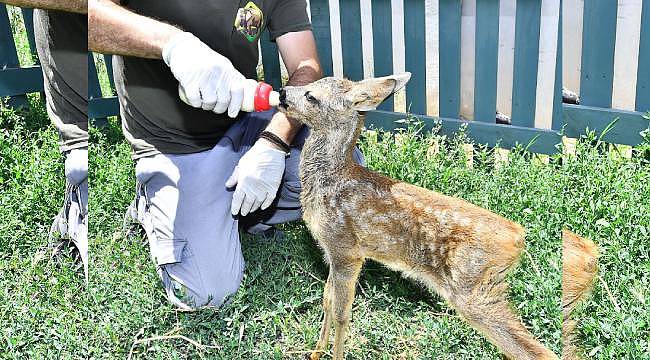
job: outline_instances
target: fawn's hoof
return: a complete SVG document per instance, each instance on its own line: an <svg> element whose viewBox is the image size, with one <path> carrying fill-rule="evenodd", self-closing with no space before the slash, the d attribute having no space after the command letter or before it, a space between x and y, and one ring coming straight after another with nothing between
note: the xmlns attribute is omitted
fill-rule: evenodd
<svg viewBox="0 0 650 360"><path fill-rule="evenodd" d="M321 357L323 353L324 352L318 351L313 351L309 357L310 360L319 360Z"/></svg>

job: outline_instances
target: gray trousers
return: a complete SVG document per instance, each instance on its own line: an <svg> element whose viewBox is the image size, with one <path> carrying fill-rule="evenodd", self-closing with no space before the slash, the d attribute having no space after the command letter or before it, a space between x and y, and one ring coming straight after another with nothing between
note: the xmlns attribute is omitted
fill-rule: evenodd
<svg viewBox="0 0 650 360"><path fill-rule="evenodd" d="M87 149L77 149L74 151L84 151L85 158L73 158L69 156L70 151L63 154L66 159L65 163L66 185L64 204L62 208L51 226L50 235L58 241L63 240L70 240L76 248L83 266L86 282L88 279L88 172ZM50 244L53 246L60 244Z"/></svg>
<svg viewBox="0 0 650 360"><path fill-rule="evenodd" d="M65 157L66 189L64 205L52 224L50 233L58 240L69 240L74 243L83 264L86 281L88 277L88 166L87 155L83 159L69 157L70 151L87 151L88 146L87 85L87 15L69 13L51 10L34 9L34 31L37 50L43 73L47 113L60 135L60 150Z"/></svg>
<svg viewBox="0 0 650 360"><path fill-rule="evenodd" d="M46 106L49 117L59 132L60 138L60 150L65 153L71 149L88 148L88 118L87 114L88 98L88 82L87 15L77 14L51 10L34 9L34 31L38 54L44 77L44 89L46 96Z"/></svg>
<svg viewBox="0 0 650 360"><path fill-rule="evenodd" d="M268 210L255 212L242 219L232 216L230 210L233 191L225 188L225 183L241 157L256 141L260 132L266 127L272 116L270 112L248 114L232 126L215 147L208 151L180 155L160 154L139 159L136 164L137 192L131 216L145 229L153 259L169 300L179 308L192 309L204 306L219 306L238 290L244 272L244 259L242 254L238 228L239 222L243 221L252 226L249 231L261 231L273 225L300 219L300 186L298 170L300 154L307 132L305 127L297 136L286 164L284 177L274 204ZM357 151L356 160L362 164L362 155Z"/></svg>

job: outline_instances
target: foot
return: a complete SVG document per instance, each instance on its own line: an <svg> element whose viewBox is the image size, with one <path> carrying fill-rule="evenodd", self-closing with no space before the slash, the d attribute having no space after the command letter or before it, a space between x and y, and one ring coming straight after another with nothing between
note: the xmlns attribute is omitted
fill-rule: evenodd
<svg viewBox="0 0 650 360"><path fill-rule="evenodd" d="M76 271L83 269L83 262L79 251L72 239L69 238L68 233L68 228L65 216L66 208L63 208L55 217L49 232L48 235L48 243L46 251L50 254L50 258L57 263L62 263L68 259L72 259L74 264L73 268Z"/></svg>
<svg viewBox="0 0 650 360"><path fill-rule="evenodd" d="M74 270L80 270L83 266L83 262L81 258L80 253L73 241L67 239L63 239L55 243L51 243L48 247L51 257L54 261L58 262L62 262L69 258L73 259L74 265Z"/></svg>
<svg viewBox="0 0 650 360"><path fill-rule="evenodd" d="M147 244L147 238L143 228L140 224L137 218L137 214L136 199L128 206L123 219L122 233L125 239L135 239L145 245Z"/></svg>
<svg viewBox="0 0 650 360"><path fill-rule="evenodd" d="M309 357L310 360L319 360L323 354L323 352L321 351L315 351L311 353Z"/></svg>

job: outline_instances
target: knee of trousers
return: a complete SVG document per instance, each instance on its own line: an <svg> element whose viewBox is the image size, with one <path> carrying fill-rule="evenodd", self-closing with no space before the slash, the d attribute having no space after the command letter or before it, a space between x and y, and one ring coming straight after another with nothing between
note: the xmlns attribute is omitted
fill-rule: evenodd
<svg viewBox="0 0 650 360"><path fill-rule="evenodd" d="M205 307L218 307L229 301L232 296L237 292L243 277L243 258L239 258L214 262L208 262L195 254L186 240L180 239L167 239L156 237L154 231L149 239L153 258L157 266L157 270L169 301L180 308L190 310ZM233 264L233 266L218 266L225 263Z"/></svg>
<svg viewBox="0 0 650 360"><path fill-rule="evenodd" d="M86 149L75 149L67 153L65 161L65 172L66 178L70 184L75 185L75 186L80 184L87 178L88 174L88 153Z"/></svg>
<svg viewBox="0 0 650 360"><path fill-rule="evenodd" d="M194 274L184 278L178 272L174 265L164 265L158 267L158 272L163 284L168 300L174 305L182 309L193 310L205 307L219 307L230 302L239 289L243 276L243 272L239 273L229 274L217 281L202 283L201 278L201 274Z"/></svg>

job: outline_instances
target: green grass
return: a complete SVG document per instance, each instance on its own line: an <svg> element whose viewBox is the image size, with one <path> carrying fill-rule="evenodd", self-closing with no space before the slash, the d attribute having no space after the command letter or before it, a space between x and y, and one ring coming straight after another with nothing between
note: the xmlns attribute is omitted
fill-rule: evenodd
<svg viewBox="0 0 650 360"><path fill-rule="evenodd" d="M57 134L49 125L42 105L37 97L29 96L33 111L26 114L18 114L0 104L0 325L0 358L78 358L86 345L85 335L89 329L86 313L92 306L84 288L82 276L72 270L70 262L52 263L45 252L49 226L63 202L64 179L62 159L58 153Z"/></svg>
<svg viewBox="0 0 650 360"><path fill-rule="evenodd" d="M57 135L48 120L37 96L30 98L32 111L22 114L3 108L0 112L0 314L0 358L67 359L89 358L100 359L124 358L130 353L138 359L259 359L300 358L316 344L321 315L320 302L327 271L317 247L302 223L284 226L289 239L278 243L248 237L242 240L247 265L244 283L232 303L221 309L187 313L175 310L165 299L146 246L139 237L124 237L121 218L134 193L133 163L115 118L107 129L92 131L90 155L90 284L86 288L81 275L72 271L69 263L55 264L46 257L47 230L63 199L63 164L57 148ZM556 352L560 352L560 229L564 226L597 242L601 248L601 275L612 294L611 298L599 282L591 299L581 307L578 339L592 359L644 359L650 350L649 273L648 238L650 234L650 142L636 148L632 161L613 156L591 133L578 144L578 155L563 162L559 155L551 157L549 166L531 160L531 155L518 149L509 155L510 165L495 170L490 150L476 151L473 168L467 168L460 145L465 139L445 139L439 154L429 158L425 155L432 136L410 132L397 137L387 134L367 133L361 145L370 167L388 175L476 203L522 224L528 229L527 254L509 278L512 288L510 297L530 330ZM377 264L369 262L362 273L355 301L351 334L347 346L350 359L498 359L497 351L433 294ZM21 65L31 64L23 26L13 29L18 36ZM207 346L202 349L176 336L181 335ZM134 342L162 335L172 335L169 339ZM106 92L107 76L99 78Z"/></svg>
<svg viewBox="0 0 650 360"><path fill-rule="evenodd" d="M21 9L17 7L7 5L7 7L10 19L11 28L18 57L19 64L23 67L35 65L37 60L36 49L32 52L30 49L30 45L26 35L26 31ZM5 6L3 3L1 6Z"/></svg>
<svg viewBox="0 0 650 360"><path fill-rule="evenodd" d="M90 234L91 242L90 285L86 288L80 275L70 270L68 264L52 264L43 253L48 225L62 202L63 178L56 133L49 125L37 98L32 98L33 111L25 115L4 109L0 115L1 194L0 219L0 309L2 358L122 358L132 351L134 358L178 359L202 357L212 359L247 359L296 358L314 346L319 328L321 292L327 270L311 237L301 223L284 226L289 239L279 243L244 237L243 248L247 263L245 280L233 303L223 308L192 313L179 312L167 303L142 238L123 236L122 215L134 192L133 168L129 152L115 119L103 131L93 130L90 153ZM650 228L648 145L638 147L631 161L612 156L592 136L579 142L577 156L562 163L560 155L551 157L549 166L530 161L530 154L517 150L511 153L509 165L495 170L491 152L485 149L475 152L474 168L466 168L461 138L445 141L437 156L426 158L427 145L433 136L411 131L396 137L385 133L367 133L361 145L370 167L390 176L465 199L517 221L528 229L527 253L511 276L511 298L530 330L556 352L560 351L560 230L564 225L601 245L601 273L621 311L617 311L606 291L598 283L592 298L582 307L579 340L594 359L641 359L648 351L648 294L650 265L647 241ZM365 266L358 288L348 349L350 359L469 359L498 357L496 350L433 294L375 263ZM164 335L182 335L209 347L199 348L180 338L155 340L133 345L135 340Z"/></svg>
<svg viewBox="0 0 650 360"><path fill-rule="evenodd" d="M182 340L156 342L152 347L143 346L135 348L143 357L164 358L191 358L202 354L210 358L267 359L310 350L316 341L321 312L320 305L323 281L327 273L319 251L303 225L297 224L287 225L288 242L270 243L253 238L243 239L243 246L247 265L245 282L232 304L221 310L206 310L195 314L179 313L167 304L145 247L139 239L125 239L121 234L121 216L132 196L134 186L128 146L116 139L114 130L106 134L96 132L91 158L91 205L100 212L91 218L91 230L95 239L92 266L99 280L94 287L102 297L112 298L111 311L101 313L104 317L99 323L110 323L98 337L113 340L106 344L111 352L125 354L134 337L142 331L141 337L160 335L175 329L180 333L204 344L221 347L200 351ZM376 264L369 264L363 273L355 306L351 340L348 345L352 358L475 358L476 353L487 359L496 356L495 350L442 303L440 298ZM559 270L549 270L550 276L537 277L523 271L515 289L515 297L520 300L529 300L530 305L522 308L535 332L548 341L549 345L559 351ZM396 144L388 139L380 143L365 142L364 149L372 166L416 183L431 175L412 162L427 148L413 138L413 142ZM540 245L533 252L543 257L536 260L540 269L557 268L559 263L559 241L537 240ZM429 165L442 164L452 178L478 177L476 172L465 168L457 152L450 152L443 162L431 161ZM500 178L482 195L491 199L490 193L503 191L504 179ZM535 236L547 237L559 227L551 223L543 226ZM388 153L398 157L393 162L381 163ZM531 178L543 183L536 175L541 171L529 170ZM513 198L518 198L519 186L511 192ZM508 204L513 199L498 199L498 203ZM506 172L513 178L518 171Z"/></svg>
<svg viewBox="0 0 650 360"><path fill-rule="evenodd" d="M107 70L107 64L103 56L94 52L93 57L97 71L97 75L102 95L105 97L113 96L116 95L115 90L111 87L109 78Z"/></svg>

